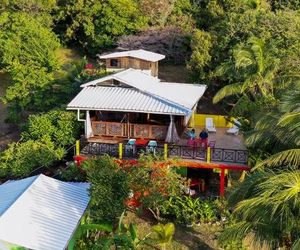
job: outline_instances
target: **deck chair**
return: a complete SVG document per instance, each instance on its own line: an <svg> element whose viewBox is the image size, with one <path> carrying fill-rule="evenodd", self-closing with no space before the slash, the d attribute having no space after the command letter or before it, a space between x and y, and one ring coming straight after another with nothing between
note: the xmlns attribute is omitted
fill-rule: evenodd
<svg viewBox="0 0 300 250"><path fill-rule="evenodd" d="M216 132L216 130L213 120L213 118L206 118L206 128L208 132Z"/></svg>
<svg viewBox="0 0 300 250"><path fill-rule="evenodd" d="M154 153L155 155L156 149L157 145L158 147L157 141L153 140L150 140L146 148L147 153Z"/></svg>
<svg viewBox="0 0 300 250"><path fill-rule="evenodd" d="M241 126L241 124L238 120L234 120L233 122L233 126L226 131L229 135L230 134L238 135L239 130L239 126Z"/></svg>
<svg viewBox="0 0 300 250"><path fill-rule="evenodd" d="M134 155L136 152L136 147L135 145L136 139L129 139L126 145L125 146L125 150L127 154L130 153L132 153Z"/></svg>

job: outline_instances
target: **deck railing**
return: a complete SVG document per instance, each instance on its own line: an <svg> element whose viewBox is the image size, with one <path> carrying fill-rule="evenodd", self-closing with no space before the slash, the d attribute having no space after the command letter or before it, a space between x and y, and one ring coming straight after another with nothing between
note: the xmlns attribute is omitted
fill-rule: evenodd
<svg viewBox="0 0 300 250"><path fill-rule="evenodd" d="M92 121L92 126L93 134L97 136L111 136L129 138L146 138L158 140L164 140L166 136L168 127L161 125L142 124L124 123L114 122L96 121Z"/></svg>
<svg viewBox="0 0 300 250"><path fill-rule="evenodd" d="M246 150L229 149L215 148L211 148L210 153L210 158L211 162L220 162L231 163L246 164L248 160L248 151ZM170 144L167 148L167 156L171 158L174 157L179 157L185 159L191 159L203 161L207 161L207 156L208 152L206 148L199 147L195 147L180 145L174 145ZM116 144L99 143L93 142L95 143L89 143L82 147L82 153L92 155L102 155L107 154L114 157L118 157L120 153L120 146L117 142ZM123 144L122 145L122 158L138 158L139 154L143 152L146 153L153 153L157 155L164 155L165 151L165 146L160 144L154 148L145 147L137 146L139 147Z"/></svg>

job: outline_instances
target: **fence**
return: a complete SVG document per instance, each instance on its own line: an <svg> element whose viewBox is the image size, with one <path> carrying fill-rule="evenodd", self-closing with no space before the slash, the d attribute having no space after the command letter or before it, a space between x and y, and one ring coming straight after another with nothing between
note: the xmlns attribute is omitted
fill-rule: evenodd
<svg viewBox="0 0 300 250"><path fill-rule="evenodd" d="M230 163L247 164L248 158L248 151L246 150L227 149L217 148L209 148L195 147L179 145L166 145L168 144L161 145L161 144L156 147L138 146L124 144L120 143L113 144L99 143L89 143L83 145L81 153L89 155L102 155L107 154L114 157L133 159L138 158L139 154L144 153L151 153L157 155L163 156L166 158L178 157L184 159L191 159L210 162L219 162Z"/></svg>

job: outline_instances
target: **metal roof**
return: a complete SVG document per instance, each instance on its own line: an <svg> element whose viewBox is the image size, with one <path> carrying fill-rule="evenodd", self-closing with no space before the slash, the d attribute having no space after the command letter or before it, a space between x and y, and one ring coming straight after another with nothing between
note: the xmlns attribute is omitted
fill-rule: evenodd
<svg viewBox="0 0 300 250"><path fill-rule="evenodd" d="M43 175L39 175L21 180L10 182L0 185L0 195L1 199L0 208L2 212L0 218L0 240L16 245L35 250L52 250L65 249L77 226L90 200L88 192L89 184L85 183L76 184L64 182ZM6 202L2 202L2 197L5 197Z"/></svg>
<svg viewBox="0 0 300 250"><path fill-rule="evenodd" d="M168 102L170 102L174 105L181 106L185 108L192 109L203 95L207 87L206 85L195 84L179 83L162 82L157 78L152 76L145 73L140 70L132 69L128 69L123 71L109 75L93 81L81 85L80 87L95 86L110 80L116 80L129 86L137 89L141 91L150 95L155 96Z"/></svg>
<svg viewBox="0 0 300 250"><path fill-rule="evenodd" d="M99 58L102 59L106 59L124 57L131 57L140 59L153 62L156 62L165 58L165 55L160 54L149 51L143 50L144 49L141 49L137 50L133 50L120 52L116 52L103 55L100 55Z"/></svg>
<svg viewBox="0 0 300 250"><path fill-rule="evenodd" d="M79 94L68 104L67 109L76 109L99 110L103 110L123 112L130 112L153 113L161 114L182 115L188 115L190 112L190 110L183 107L167 101L158 97L144 93L134 88L115 87L107 86L92 86L83 88Z"/></svg>

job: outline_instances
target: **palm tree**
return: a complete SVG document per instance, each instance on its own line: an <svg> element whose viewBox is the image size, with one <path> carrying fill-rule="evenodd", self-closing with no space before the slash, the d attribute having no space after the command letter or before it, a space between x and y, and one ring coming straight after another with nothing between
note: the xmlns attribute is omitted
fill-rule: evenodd
<svg viewBox="0 0 300 250"><path fill-rule="evenodd" d="M264 111L260 114L260 118L256 123L253 131L249 133L246 142L248 146L254 149L260 148L270 153L271 155L256 166L260 168L266 166L291 166L297 168L300 164L300 84L295 84L295 88L287 91L281 98L279 104L267 113Z"/></svg>
<svg viewBox="0 0 300 250"><path fill-rule="evenodd" d="M300 170L286 170L281 172L265 171L258 171L247 178L230 196L230 203L235 206L234 213L234 223L224 230L221 236L221 240L242 240L251 234L255 242L262 244L267 244L274 248L281 246L288 246L297 245L300 237Z"/></svg>
<svg viewBox="0 0 300 250"><path fill-rule="evenodd" d="M279 60L273 56L274 47L270 44L266 44L263 40L255 37L250 37L246 46L240 46L235 49L233 53L234 61L234 65L230 62L225 63L217 69L217 74L228 74L235 75L234 79L238 81L222 87L216 94L213 99L214 104L218 102L227 96L236 95L247 94L255 100L262 97L266 98L273 99L274 83L276 82L277 74L279 67ZM236 77L237 74L240 77Z"/></svg>
<svg viewBox="0 0 300 250"><path fill-rule="evenodd" d="M247 144L254 149L261 149L269 154L269 157L259 162L242 184L230 194L230 203L234 208L233 216L234 218L234 223L226 229L222 235L221 239L241 240L250 235L254 235L254 240L259 243L266 243L275 248L279 246L286 246L299 250L300 240L300 167L300 86L295 83L295 89L288 90L280 99L280 103L267 113L261 112L253 130L246 140Z"/></svg>

